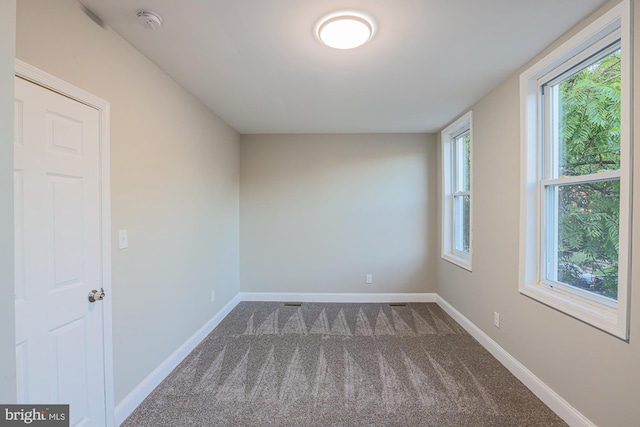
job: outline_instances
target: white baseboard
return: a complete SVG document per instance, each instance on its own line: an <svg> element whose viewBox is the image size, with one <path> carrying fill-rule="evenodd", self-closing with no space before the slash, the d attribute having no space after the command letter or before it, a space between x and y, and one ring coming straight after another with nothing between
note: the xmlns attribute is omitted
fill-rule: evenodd
<svg viewBox="0 0 640 427"><path fill-rule="evenodd" d="M240 292L241 301L296 302L320 302L353 303L383 303L388 302L392 303L401 302L436 302L437 294L433 293L264 293Z"/></svg>
<svg viewBox="0 0 640 427"><path fill-rule="evenodd" d="M177 349L121 401L115 408L115 421L117 426L123 423L126 419L142 402L177 366L231 311L241 300L239 293L204 325L197 331L183 344Z"/></svg>
<svg viewBox="0 0 640 427"><path fill-rule="evenodd" d="M573 427L595 427L597 426L536 376L522 364L461 313L441 297L437 296L437 302L439 306L453 318L499 361L516 377L553 411L568 424Z"/></svg>

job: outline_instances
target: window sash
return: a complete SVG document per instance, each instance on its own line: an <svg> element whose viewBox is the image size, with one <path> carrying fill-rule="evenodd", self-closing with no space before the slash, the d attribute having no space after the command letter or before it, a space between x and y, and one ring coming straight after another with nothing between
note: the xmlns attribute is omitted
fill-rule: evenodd
<svg viewBox="0 0 640 427"><path fill-rule="evenodd" d="M470 178L470 168L467 165L467 157L465 154L465 139L470 136L470 129L468 128L458 134L453 138L452 149L452 158L453 162L452 167L453 186L452 190L456 193L463 192L469 192L471 188L467 188L465 177ZM469 180L469 187L470 187L470 179Z"/></svg>
<svg viewBox="0 0 640 427"><path fill-rule="evenodd" d="M465 234L465 224L468 219L470 226L470 215L464 215L465 201L466 196L471 204L471 193L468 191L463 192L457 192L452 194L453 232L453 243L452 248L453 252L461 256L468 256L470 249L470 231L468 227ZM464 250L464 246L465 239L468 243L468 248Z"/></svg>
<svg viewBox="0 0 640 427"><path fill-rule="evenodd" d="M541 181L540 190L541 209L540 216L542 220L540 262L539 268L540 274L539 283L550 289L557 289L579 298L586 299L591 303L599 305L612 310L617 307L618 301L580 288L560 281L556 278L548 278L552 276L556 276L559 262L557 245L559 233L559 219L557 211L559 207L558 194L552 190L556 188L577 184L596 183L611 181L620 181L620 171L615 171L608 173L592 174L588 180L583 177L563 178ZM619 251L618 256L619 266L618 277L621 273L621 255ZM599 176L606 175L606 177Z"/></svg>
<svg viewBox="0 0 640 427"><path fill-rule="evenodd" d="M549 73L538 81L538 92L540 96L540 104L541 108L540 115L542 119L542 168L541 175L543 180L558 178L560 151L560 136L558 131L560 127L559 118L561 109L559 103L559 91L558 84L576 74L605 57L622 48L621 31L618 29L613 32Z"/></svg>

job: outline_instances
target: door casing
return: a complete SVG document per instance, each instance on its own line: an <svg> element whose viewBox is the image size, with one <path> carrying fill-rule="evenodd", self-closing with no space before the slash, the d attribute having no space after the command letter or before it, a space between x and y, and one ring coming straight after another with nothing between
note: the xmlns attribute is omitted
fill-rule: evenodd
<svg viewBox="0 0 640 427"><path fill-rule="evenodd" d="M114 397L112 326L112 297L111 274L111 231L110 198L110 103L62 80L32 66L16 58L15 65L15 75L43 87L96 109L99 113L100 127L99 141L100 145L100 191L101 215L102 285L108 297L102 301L103 307L103 336L105 384L105 402L106 426L115 426L114 410L115 406Z"/></svg>

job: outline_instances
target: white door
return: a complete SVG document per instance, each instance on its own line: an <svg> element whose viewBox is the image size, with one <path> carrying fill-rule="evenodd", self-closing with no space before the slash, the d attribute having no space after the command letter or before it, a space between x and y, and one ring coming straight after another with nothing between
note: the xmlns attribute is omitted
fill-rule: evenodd
<svg viewBox="0 0 640 427"><path fill-rule="evenodd" d="M88 295L92 289L100 290L102 283L100 164L100 116L98 110L32 83L16 77L15 122L15 290L18 403L48 404L70 404L70 425L105 425L105 382L102 301L89 302Z"/></svg>

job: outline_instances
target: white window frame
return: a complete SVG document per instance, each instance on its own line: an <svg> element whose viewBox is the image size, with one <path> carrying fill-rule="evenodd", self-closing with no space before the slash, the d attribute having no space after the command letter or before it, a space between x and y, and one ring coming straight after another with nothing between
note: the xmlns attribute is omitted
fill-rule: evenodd
<svg viewBox="0 0 640 427"><path fill-rule="evenodd" d="M519 289L521 293L622 339L629 339L629 310L631 231L632 136L631 85L632 69L630 5L628 0L623 0L520 75L521 129L521 195ZM541 87L584 58L585 50L589 50L616 32L620 37L621 59L621 161L620 171L599 173L597 178L604 178L608 174L614 179L620 178L620 211L618 285L618 297L616 301L568 286L561 286L545 279L545 250L543 246L545 229L544 209L545 199L544 186L559 181L563 184L582 182L590 176L557 178L543 175L544 162L549 162L549 158L544 156L544 144L545 130L541 124L543 111Z"/></svg>
<svg viewBox="0 0 640 427"><path fill-rule="evenodd" d="M473 198L472 194L473 186L473 147L472 112L470 111L441 131L442 177L442 220L441 253L442 258L467 270L472 271L473 231ZM456 227L459 231L462 225L455 217L454 201L456 196L470 196L469 224L469 253L455 249L455 240ZM455 151L455 144L456 138L468 131L470 143L469 191L458 191L456 181L461 179L461 168L455 164L460 163L461 158Z"/></svg>

